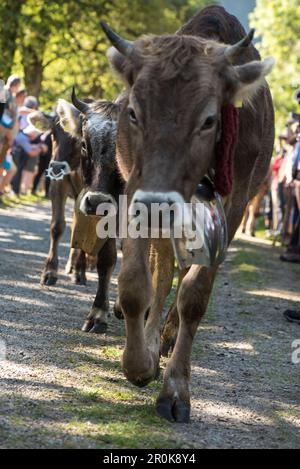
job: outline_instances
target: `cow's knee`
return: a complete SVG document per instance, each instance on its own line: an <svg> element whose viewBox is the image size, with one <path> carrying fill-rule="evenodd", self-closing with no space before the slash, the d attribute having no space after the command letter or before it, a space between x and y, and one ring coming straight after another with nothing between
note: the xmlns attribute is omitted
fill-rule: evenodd
<svg viewBox="0 0 300 469"><path fill-rule="evenodd" d="M65 230L66 224L64 221L56 221L51 224L51 235L54 240L58 240L63 234Z"/></svg>
<svg viewBox="0 0 300 469"><path fill-rule="evenodd" d="M124 314L131 316L137 316L147 311L150 305L151 301L152 288L150 275L143 270L136 269L124 270L120 273L118 280L119 288L119 303Z"/></svg>

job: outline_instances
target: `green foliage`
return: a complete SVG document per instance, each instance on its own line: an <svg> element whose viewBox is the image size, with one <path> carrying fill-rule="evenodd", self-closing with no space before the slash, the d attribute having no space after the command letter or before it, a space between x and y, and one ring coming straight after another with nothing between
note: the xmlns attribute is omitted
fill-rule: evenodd
<svg viewBox="0 0 300 469"><path fill-rule="evenodd" d="M269 80L275 102L277 126L278 132L282 132L284 126L288 119L288 115L292 111L300 112L296 102L293 98L294 91L300 86L300 0L274 0L266 2L263 0L258 0L256 9L251 17L251 23L261 37L259 48L263 57L271 55L276 59L276 67Z"/></svg>
<svg viewBox="0 0 300 469"><path fill-rule="evenodd" d="M13 58L15 53L17 33L18 33L18 24L20 12L22 4L22 0L1 0L0 3L0 78L6 78L11 74L11 70L13 62Z"/></svg>
<svg viewBox="0 0 300 469"><path fill-rule="evenodd" d="M40 101L44 108L49 108L54 105L58 97L69 99L72 86L76 84L80 97L113 98L122 89L122 85L111 72L105 53L109 45L99 25L100 19L104 19L119 33L130 39L134 39L141 35L151 33L158 34L174 32L198 10L202 7L214 2L210 0L118 0L113 1L101 0L27 0L22 2L22 9L18 19L18 27L19 35L15 60L14 71L24 76L26 86L30 94L40 95Z"/></svg>

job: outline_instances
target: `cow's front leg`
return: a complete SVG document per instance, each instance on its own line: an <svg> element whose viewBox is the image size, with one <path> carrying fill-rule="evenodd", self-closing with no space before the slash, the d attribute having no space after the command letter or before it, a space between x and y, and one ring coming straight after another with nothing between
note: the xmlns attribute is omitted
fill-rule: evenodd
<svg viewBox="0 0 300 469"><path fill-rule="evenodd" d="M65 269L65 273L68 275L72 274L74 270L75 264L74 266L74 261L76 254L76 249L72 248L70 248L68 260Z"/></svg>
<svg viewBox="0 0 300 469"><path fill-rule="evenodd" d="M109 314L109 291L112 275L116 264L117 258L116 239L109 239L98 254L97 262L98 280L98 288L95 300L92 308L83 326L82 331L98 334L102 334L106 332L108 326L107 322Z"/></svg>
<svg viewBox="0 0 300 469"><path fill-rule="evenodd" d="M188 271L189 270L181 270L178 281L178 285L175 299L169 310L163 329L161 337L161 353L163 357L168 357L169 353L173 351L177 338L179 326L179 319L177 307L178 296L182 282Z"/></svg>
<svg viewBox="0 0 300 469"><path fill-rule="evenodd" d="M58 252L59 242L65 230L66 225L65 218L65 202L66 204L68 185L63 182L52 182L50 191L52 206L52 218L50 230L50 247L47 259L41 277L41 284L43 285L52 286L56 284L58 277Z"/></svg>
<svg viewBox="0 0 300 469"><path fill-rule="evenodd" d="M129 381L138 386L145 386L156 377L158 368L157 357L148 348L146 343L144 327L145 315L151 306L152 292L151 276L148 257L149 249L149 240L141 239L134 240L129 238L123 242L123 261L121 271L119 277L119 302L124 316L126 328L126 344L123 356L123 370L125 375Z"/></svg>
<svg viewBox="0 0 300 469"><path fill-rule="evenodd" d="M73 253L71 263L73 267L72 266L73 278L72 276L73 282L77 285L86 285L87 281L86 276L86 256L85 252L79 249L75 249Z"/></svg>
<svg viewBox="0 0 300 469"><path fill-rule="evenodd" d="M161 338L161 355L167 358L174 348L177 338L179 326L179 319L177 307L177 296L172 304L167 315L166 321L163 328Z"/></svg>
<svg viewBox="0 0 300 469"><path fill-rule="evenodd" d="M161 316L167 297L171 291L174 274L174 252L170 240L166 239L151 240L150 259L150 268L152 277L153 299L149 312L145 328L145 336L147 347L153 354L157 363L159 363L160 353Z"/></svg>
<svg viewBox="0 0 300 469"><path fill-rule="evenodd" d="M160 416L170 421L175 421L185 423L189 422L190 416L190 399L189 386L192 348L193 340L197 330L199 323L205 312L207 307L214 280L216 269L210 269L203 267L193 266L184 279L178 295L179 330L177 339L173 353L165 372L163 388L157 401L157 411Z"/></svg>

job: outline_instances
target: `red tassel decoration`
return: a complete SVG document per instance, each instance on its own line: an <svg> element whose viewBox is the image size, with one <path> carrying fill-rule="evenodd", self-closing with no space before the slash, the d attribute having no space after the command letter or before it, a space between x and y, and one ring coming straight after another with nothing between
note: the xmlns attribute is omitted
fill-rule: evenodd
<svg viewBox="0 0 300 469"><path fill-rule="evenodd" d="M217 158L215 180L215 186L218 193L223 197L227 196L231 193L233 186L233 161L237 142L239 127L239 110L234 105L230 104L222 108L222 138L217 147Z"/></svg>

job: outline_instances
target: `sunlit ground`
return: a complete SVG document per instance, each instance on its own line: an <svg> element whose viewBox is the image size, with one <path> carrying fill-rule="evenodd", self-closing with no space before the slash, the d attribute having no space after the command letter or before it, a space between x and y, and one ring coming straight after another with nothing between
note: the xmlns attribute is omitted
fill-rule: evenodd
<svg viewBox="0 0 300 469"><path fill-rule="evenodd" d="M61 266L59 281L55 288L40 288L39 279L48 246L50 212L48 203L40 205L30 200L24 204L0 210L0 251L0 333L7 343L8 360L1 364L0 419L0 443L2 447L85 447L96 448L157 447L299 447L300 426L299 403L299 366L292 363L292 342L300 336L300 328L284 321L282 312L289 307L300 307L299 266L283 264L278 260L282 249L260 239L254 240L243 236L236 240L218 277L208 313L202 323L194 346L192 380L192 422L190 426L171 425L155 417L154 405L161 385L161 380L143 390L137 389L128 383L123 376L120 363L124 341L124 324L112 318L108 334L104 337L87 336L79 331L83 320L91 305L96 288L96 273L88 273L89 283L87 287L74 286L63 270L68 254L68 231L62 241L60 257ZM117 284L114 277L112 288L112 298L116 296Z"/></svg>

